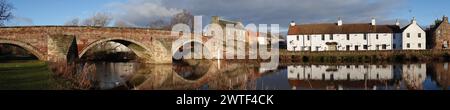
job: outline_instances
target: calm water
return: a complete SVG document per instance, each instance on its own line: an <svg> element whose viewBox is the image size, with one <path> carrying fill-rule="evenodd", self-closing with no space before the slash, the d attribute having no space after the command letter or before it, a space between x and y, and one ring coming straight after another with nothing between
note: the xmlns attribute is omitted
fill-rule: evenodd
<svg viewBox="0 0 450 110"><path fill-rule="evenodd" d="M108 62L96 63L98 83L97 87L100 89L125 89L148 90L174 90L172 89L181 90L202 90L206 89L219 90L318 90L414 90L436 90L449 89L450 85L450 78L449 63L433 63L403 64L365 65L294 65L282 66L275 70L268 70L260 67L256 64L222 63L204 61L202 62L196 62L180 64L166 65L154 65L134 63L116 63Z"/></svg>

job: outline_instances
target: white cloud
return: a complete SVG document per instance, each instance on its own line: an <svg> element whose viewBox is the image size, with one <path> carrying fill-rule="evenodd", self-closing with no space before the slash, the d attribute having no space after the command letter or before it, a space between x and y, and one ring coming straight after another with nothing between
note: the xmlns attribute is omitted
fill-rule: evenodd
<svg viewBox="0 0 450 110"><path fill-rule="evenodd" d="M112 10L116 19L128 22L138 26L142 26L153 20L163 18L167 18L176 14L177 13L181 12L183 10L176 8L170 8L166 7L162 4L162 0L130 0L126 2L117 2L108 4L107 7L108 8Z"/></svg>
<svg viewBox="0 0 450 110"><path fill-rule="evenodd" d="M290 21L294 20L300 23L335 22L338 17L342 17L345 22L370 22L370 17L375 17L381 21L391 21L395 19L394 13L404 4L405 0L130 0L127 2L110 4L111 8L115 8L119 10L118 17L126 21L140 25L144 25L153 19L160 18L166 18L179 12L183 9L185 9L191 12L195 15L203 15L205 21L207 20L212 16L216 15L234 19L242 19L246 23L269 24L279 24L283 27L287 27Z"/></svg>

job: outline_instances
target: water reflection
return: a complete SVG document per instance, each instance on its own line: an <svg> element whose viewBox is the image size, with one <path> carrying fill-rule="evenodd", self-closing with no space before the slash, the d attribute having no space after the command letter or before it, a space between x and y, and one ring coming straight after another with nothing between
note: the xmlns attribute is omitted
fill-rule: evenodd
<svg viewBox="0 0 450 110"><path fill-rule="evenodd" d="M196 90L200 89L225 90L302 90L403 90L411 90L447 89L450 85L450 75L448 63L436 63L428 64L424 63L416 64L406 64L360 65L291 65L272 70L260 68L258 64L248 64L224 62L220 63L213 61L199 61L195 62L180 63L168 65L157 65L133 63L104 63L96 64L100 83L97 85L102 89L113 89L120 88L125 89L148 90Z"/></svg>
<svg viewBox="0 0 450 110"><path fill-rule="evenodd" d="M405 85L409 88L416 88L420 89L426 75L426 64L410 64L406 65L310 65L292 66L288 66L288 78L291 85L293 89L335 89L339 90L348 89L363 89L367 90L372 89L372 90L385 89L402 89L401 84L403 78Z"/></svg>

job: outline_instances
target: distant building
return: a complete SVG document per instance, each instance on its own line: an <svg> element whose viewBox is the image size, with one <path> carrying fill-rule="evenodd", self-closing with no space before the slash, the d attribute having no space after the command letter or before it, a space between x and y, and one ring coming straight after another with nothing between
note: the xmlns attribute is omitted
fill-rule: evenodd
<svg viewBox="0 0 450 110"><path fill-rule="evenodd" d="M244 40L240 40L236 38L236 41L242 41L250 44L257 43L257 42L261 44L267 44L271 41L269 40L270 36L268 35L267 34L267 38L261 37L257 37L261 34L264 34L262 33L252 32L246 29L245 28L245 27L241 20L230 20L224 19L218 16L212 16L211 20L211 24L216 24L220 25L223 30L222 33L225 36L244 36ZM218 33L216 32L212 32L210 33L205 33L205 36L215 36L213 35ZM250 34L254 34L256 38L254 38L256 42L250 40ZM227 24L231 24L233 26L232 28L227 30L227 28L226 30ZM207 27L207 30L209 30L209 27Z"/></svg>
<svg viewBox="0 0 450 110"><path fill-rule="evenodd" d="M288 33L286 43L287 41L287 50L290 51L349 51L372 50L390 50L395 49L396 45L400 45L395 38L401 38L401 30L398 23L395 25L377 25L375 19L372 19L371 23L363 23L347 24L343 24L343 22L340 18L336 23L312 24L306 24L298 25L294 22L291 22Z"/></svg>
<svg viewBox="0 0 450 110"><path fill-rule="evenodd" d="M450 25L448 21L448 17L446 16L444 16L441 21L436 22L436 24L431 26L427 31L429 36L428 43L429 45L427 46L431 49L450 49L449 45L450 37Z"/></svg>
<svg viewBox="0 0 450 110"><path fill-rule="evenodd" d="M397 41L394 41L393 47L396 49L407 50L425 50L426 48L426 33L418 24L415 18L414 17L412 21L411 19L411 23L403 28L402 29L402 37L401 37L397 39L395 38L393 39ZM399 45L400 44L402 45Z"/></svg>
<svg viewBox="0 0 450 110"><path fill-rule="evenodd" d="M213 16L211 19L211 24L216 24L220 25L223 30L222 33L225 36L245 36L244 42L248 42L249 41L247 35L247 31L244 26L242 22L239 20L230 20L222 19L221 17L217 16ZM214 35L219 33L213 31L210 33L206 33L205 36L214 36ZM228 29L227 28L227 24L233 25L232 26L232 27ZM209 30L209 27L208 28Z"/></svg>

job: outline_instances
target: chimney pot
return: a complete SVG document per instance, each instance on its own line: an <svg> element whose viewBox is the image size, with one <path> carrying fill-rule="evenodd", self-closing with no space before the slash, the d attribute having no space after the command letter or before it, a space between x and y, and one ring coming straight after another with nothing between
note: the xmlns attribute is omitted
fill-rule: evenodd
<svg viewBox="0 0 450 110"><path fill-rule="evenodd" d="M371 25L376 25L376 21L375 18L372 18Z"/></svg>

